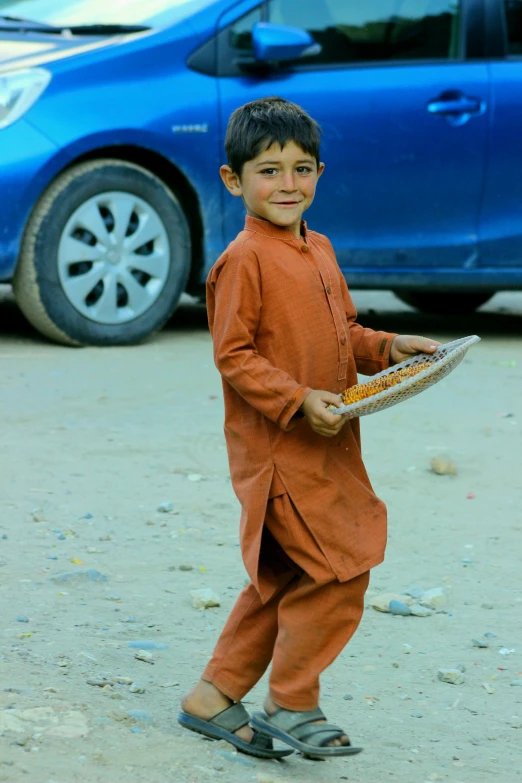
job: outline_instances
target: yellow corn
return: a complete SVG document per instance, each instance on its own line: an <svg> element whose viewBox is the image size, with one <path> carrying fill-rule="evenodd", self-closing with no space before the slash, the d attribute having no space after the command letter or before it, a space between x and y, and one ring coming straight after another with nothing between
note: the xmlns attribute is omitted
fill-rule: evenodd
<svg viewBox="0 0 522 783"><path fill-rule="evenodd" d="M348 405L370 397L379 393L400 383L404 380L411 377L432 366L432 364L427 362L420 362L420 363L409 367L398 370L380 378L374 379L362 384L358 384L346 390L342 393L343 404Z"/></svg>

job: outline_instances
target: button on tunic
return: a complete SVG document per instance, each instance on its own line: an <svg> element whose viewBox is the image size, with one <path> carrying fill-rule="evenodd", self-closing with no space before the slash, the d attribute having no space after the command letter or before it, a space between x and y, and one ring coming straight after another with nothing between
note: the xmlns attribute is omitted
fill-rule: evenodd
<svg viewBox="0 0 522 783"><path fill-rule="evenodd" d="M305 243L289 230L248 215L244 229L214 265L207 280L207 302L215 362L223 380L225 411L225 432L233 487L241 504L241 546L245 566L263 601L269 599L272 586L259 576L259 560L263 528L268 499L286 491L338 580L347 581L383 561L386 540L386 508L373 491L361 457L359 419L349 420L336 438L325 438L313 432L306 420L294 416L312 389L338 393L357 382L357 371L370 375L387 368L393 334L366 329L356 323L356 312L329 239L302 226Z"/></svg>

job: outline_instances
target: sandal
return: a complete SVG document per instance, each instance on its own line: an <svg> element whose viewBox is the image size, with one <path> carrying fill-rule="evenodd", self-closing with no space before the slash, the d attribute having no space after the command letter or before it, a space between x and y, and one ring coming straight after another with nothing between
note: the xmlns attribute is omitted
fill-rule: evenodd
<svg viewBox="0 0 522 783"><path fill-rule="evenodd" d="M327 723L318 724L313 721L326 720L323 712L318 708L312 711L300 712L279 708L276 712L270 715L263 713L255 713L252 718L251 725L256 729L274 738L282 741L311 759L320 759L338 756L354 755L361 752L363 748L356 748L351 745L329 746L327 745L335 739L339 739L346 734L340 727Z"/></svg>
<svg viewBox="0 0 522 783"><path fill-rule="evenodd" d="M250 717L244 706L240 703L235 703L216 715L211 720L205 720L182 711L178 717L178 721L183 727L201 734L211 739L227 741L243 753L265 759L279 759L292 754L294 750L278 750L273 748L273 740L263 732L255 730L251 742L247 742L233 733L249 723Z"/></svg>

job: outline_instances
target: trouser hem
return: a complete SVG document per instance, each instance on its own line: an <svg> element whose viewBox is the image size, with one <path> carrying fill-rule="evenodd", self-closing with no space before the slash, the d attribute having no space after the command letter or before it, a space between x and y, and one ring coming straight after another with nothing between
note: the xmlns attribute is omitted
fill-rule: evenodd
<svg viewBox="0 0 522 783"><path fill-rule="evenodd" d="M201 677L202 680L208 682L213 685L222 693L233 701L236 702L240 702L241 700L248 691L241 687L236 683L224 676L222 676L207 669Z"/></svg>

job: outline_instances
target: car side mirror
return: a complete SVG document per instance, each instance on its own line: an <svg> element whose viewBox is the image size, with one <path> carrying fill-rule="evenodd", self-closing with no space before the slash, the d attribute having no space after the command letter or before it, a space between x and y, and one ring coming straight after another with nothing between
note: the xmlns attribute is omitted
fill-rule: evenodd
<svg viewBox="0 0 522 783"><path fill-rule="evenodd" d="M252 27L252 37L255 56L256 60L262 62L293 60L308 55L320 54L321 48L307 31L290 26L270 23L259 22Z"/></svg>

